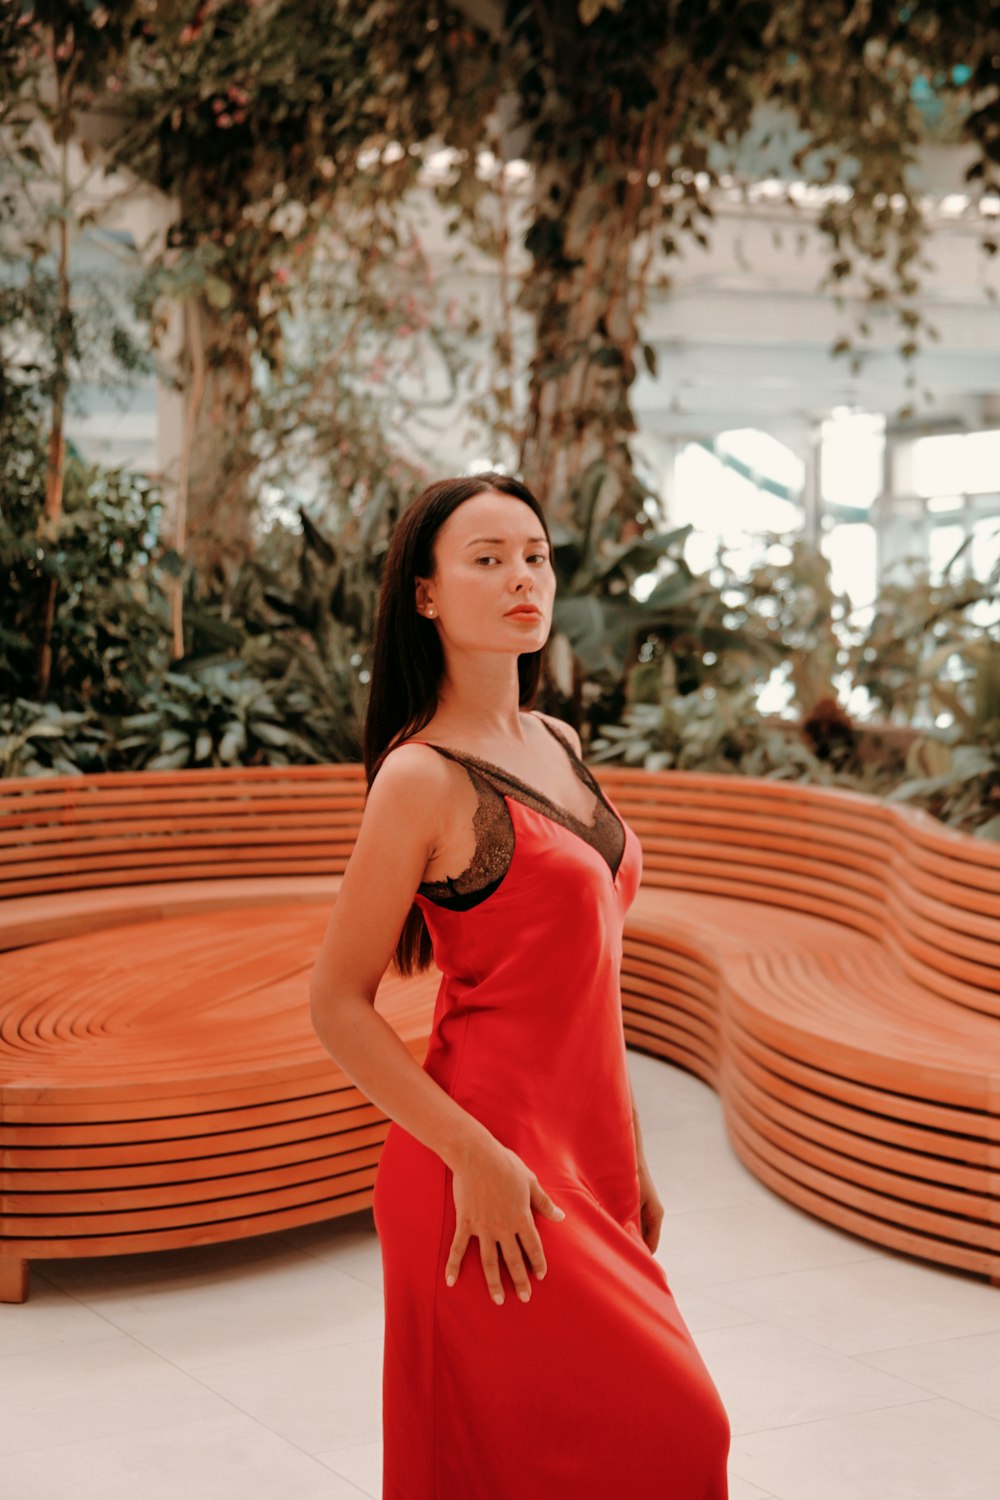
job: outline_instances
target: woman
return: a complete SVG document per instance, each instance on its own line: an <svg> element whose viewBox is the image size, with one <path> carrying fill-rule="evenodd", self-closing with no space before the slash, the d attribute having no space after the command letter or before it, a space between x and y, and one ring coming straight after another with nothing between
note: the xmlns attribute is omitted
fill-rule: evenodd
<svg viewBox="0 0 1000 1500"><path fill-rule="evenodd" d="M549 534L538 500L517 480L490 473L433 483L405 512L393 533L380 597L364 748L368 791L362 824L313 973L311 1014L319 1037L350 1078L392 1120L379 1162L372 1204L384 1271L383 1500L609 1500L610 1496L724 1500L730 1430L725 1411L654 1256L663 1210L645 1161L627 1073L620 990L623 921L642 873L641 845L582 762L580 740L569 727L531 709L556 593ZM371 1003L390 959L403 974L428 966L432 949L442 976L423 1067Z"/></svg>

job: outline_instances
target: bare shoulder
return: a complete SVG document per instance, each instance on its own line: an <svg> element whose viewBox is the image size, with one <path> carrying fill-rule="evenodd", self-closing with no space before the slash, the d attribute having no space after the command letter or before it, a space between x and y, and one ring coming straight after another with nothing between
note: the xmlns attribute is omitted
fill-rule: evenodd
<svg viewBox="0 0 1000 1500"><path fill-rule="evenodd" d="M543 713L536 709L531 711L538 717L555 728L555 730L569 740L577 756L582 759L583 752L581 740L576 730L565 721L554 716Z"/></svg>
<svg viewBox="0 0 1000 1500"><path fill-rule="evenodd" d="M421 879L449 823L449 806L455 800L449 779L450 766L433 749L416 743L396 746L383 761L368 791L358 832L340 884L321 949L317 957L312 983L325 1005L341 994L359 994L372 1000L392 955Z"/></svg>
<svg viewBox="0 0 1000 1500"><path fill-rule="evenodd" d="M468 779L461 767L429 745L405 740L387 753L367 793L364 822L377 824L380 829L392 829L405 825L409 842L419 844L428 859L446 836L455 816L456 803L461 803Z"/></svg>
<svg viewBox="0 0 1000 1500"><path fill-rule="evenodd" d="M385 757L369 790L369 800L373 797L381 782L380 798L389 798L445 790L450 784L450 763L431 746L415 741L404 741L392 749Z"/></svg>

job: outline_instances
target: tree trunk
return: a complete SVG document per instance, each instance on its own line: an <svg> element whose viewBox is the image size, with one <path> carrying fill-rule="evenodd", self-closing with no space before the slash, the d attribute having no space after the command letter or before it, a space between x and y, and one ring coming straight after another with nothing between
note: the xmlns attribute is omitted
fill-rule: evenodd
<svg viewBox="0 0 1000 1500"><path fill-rule="evenodd" d="M52 389L52 407L47 460L45 505L39 531L54 531L62 515L65 460L65 413L72 312L69 270L69 248L71 193L69 174L70 100L73 71L61 69L54 37L50 37L57 91L55 119L60 155L57 285L58 293ZM52 670L52 639L55 622L58 581L53 573L46 593L39 646L36 695L39 702L45 702L50 689Z"/></svg>
<svg viewBox="0 0 1000 1500"><path fill-rule="evenodd" d="M249 430L252 384L249 340L240 323L227 319L201 295L189 303L184 358L185 387L196 396L188 404L185 439L184 514L178 517L178 549L207 595L225 588L252 551L254 508L250 482L256 463Z"/></svg>
<svg viewBox="0 0 1000 1500"><path fill-rule="evenodd" d="M594 522L597 526L615 512L624 521L635 518L642 504L628 440L636 426L629 395L636 375L636 352L654 236L663 214L662 199L647 183L653 164L662 165L667 121L662 111L649 110L636 138L618 140L610 133L606 159L572 164L561 158L536 165L534 222L527 241L534 261L519 302L535 314L536 346L531 368L528 413L520 458L521 471L546 503L553 519L571 520L574 512L574 486L588 473L599 486ZM619 184L617 202L608 181Z"/></svg>

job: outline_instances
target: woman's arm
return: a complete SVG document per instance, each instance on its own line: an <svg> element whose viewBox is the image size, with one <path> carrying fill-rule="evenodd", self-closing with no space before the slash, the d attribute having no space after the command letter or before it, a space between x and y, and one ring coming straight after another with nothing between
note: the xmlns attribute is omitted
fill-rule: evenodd
<svg viewBox="0 0 1000 1500"><path fill-rule="evenodd" d="M369 791L361 826L310 978L311 1017L317 1035L336 1062L369 1100L454 1168L463 1163L476 1146L494 1142L492 1134L428 1075L393 1028L373 1007L376 990L390 962L401 929L439 833L440 813L456 797L443 760L429 748L413 746L387 757Z"/></svg>
<svg viewBox="0 0 1000 1500"><path fill-rule="evenodd" d="M633 1129L635 1138L637 1160L641 1168L645 1164L645 1156L638 1112L633 1099L632 1110Z"/></svg>
<svg viewBox="0 0 1000 1500"><path fill-rule="evenodd" d="M634 1092L631 1085L631 1080L629 1077L629 1087L631 1103L633 1130L635 1140L637 1163L641 1171L647 1167L642 1139L640 1123L637 1107L634 1098Z"/></svg>
<svg viewBox="0 0 1000 1500"><path fill-rule="evenodd" d="M654 1252L658 1244L665 1211L644 1153L638 1114L632 1094L632 1118L636 1149L640 1204L640 1227L643 1238L650 1252ZM631 1079L629 1083L631 1094Z"/></svg>
<svg viewBox="0 0 1000 1500"><path fill-rule="evenodd" d="M504 1302L499 1246L519 1296L526 1301L532 1296L529 1265L538 1279L546 1275L546 1256L533 1212L554 1220L565 1218L530 1167L448 1094L415 1059L393 1028L374 1008L374 999L426 866L450 810L472 826L475 789L465 776L460 793L450 781L448 763L427 747L411 746L387 757L370 789L361 826L311 978L311 1012L316 1033L343 1070L378 1108L441 1158L451 1170L456 1225L444 1273L448 1286L456 1282L470 1241L476 1238L485 1281L496 1302Z"/></svg>

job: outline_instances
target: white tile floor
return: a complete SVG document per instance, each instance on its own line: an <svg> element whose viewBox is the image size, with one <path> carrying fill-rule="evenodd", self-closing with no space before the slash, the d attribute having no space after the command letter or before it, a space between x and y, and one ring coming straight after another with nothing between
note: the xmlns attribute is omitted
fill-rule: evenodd
<svg viewBox="0 0 1000 1500"><path fill-rule="evenodd" d="M371 1213L225 1246L131 1257L35 1264L29 1303L0 1307L0 1500L352 1500L380 1496L381 1267ZM715 1094L698 1079L633 1051L629 1061L647 1152L667 1211L658 1256L731 1416L731 1500L1000 1500L1000 1291L969 1277L895 1255L822 1224L770 1193L740 1164L728 1144Z"/></svg>

